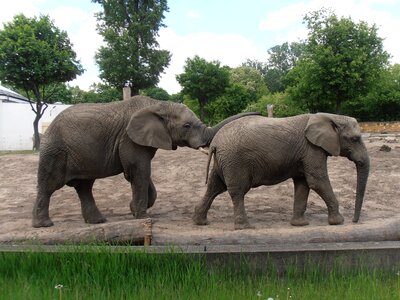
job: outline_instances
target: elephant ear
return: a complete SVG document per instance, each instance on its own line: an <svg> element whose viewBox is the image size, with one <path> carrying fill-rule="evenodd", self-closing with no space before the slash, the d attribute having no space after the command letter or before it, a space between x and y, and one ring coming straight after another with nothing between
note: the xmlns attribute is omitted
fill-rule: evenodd
<svg viewBox="0 0 400 300"><path fill-rule="evenodd" d="M305 130L305 135L309 142L313 144L322 148L330 154L337 157L340 153L340 143L338 129L334 121L328 114L319 113L310 116L308 123Z"/></svg>
<svg viewBox="0 0 400 300"><path fill-rule="evenodd" d="M165 121L160 113L161 109L158 105L154 105L149 107L144 108L137 112L132 115L126 129L127 133L131 140L137 144L144 146L148 146L156 148L160 148L166 150L172 150L172 140L168 131L166 127Z"/></svg>

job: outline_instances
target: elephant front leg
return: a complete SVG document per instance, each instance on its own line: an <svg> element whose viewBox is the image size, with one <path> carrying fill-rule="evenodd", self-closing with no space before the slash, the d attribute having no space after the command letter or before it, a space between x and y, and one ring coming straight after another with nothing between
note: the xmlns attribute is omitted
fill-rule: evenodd
<svg viewBox="0 0 400 300"><path fill-rule="evenodd" d="M217 174L215 170L212 170L208 181L206 193L200 203L196 207L192 219L195 225L207 225L208 223L207 218L207 214L209 210L214 199L220 194L226 191L226 186Z"/></svg>
<svg viewBox="0 0 400 300"><path fill-rule="evenodd" d="M149 205L149 201L150 177L150 168L141 170L137 169L135 173L131 175L132 200L130 203L130 209L134 218L139 219L147 217L147 209ZM151 201L155 202L155 197Z"/></svg>
<svg viewBox="0 0 400 300"><path fill-rule="evenodd" d="M294 178L294 197L293 216L290 222L292 226L304 226L309 224L304 215L306 210L309 193L310 189L305 179L306 178Z"/></svg>
<svg viewBox="0 0 400 300"><path fill-rule="evenodd" d="M323 199L327 206L328 212L328 223L331 225L338 225L343 224L344 220L343 216L339 213L339 205L332 188L327 174L323 176L319 175L317 178L317 176L307 176L307 182L310 188L312 189Z"/></svg>
<svg viewBox="0 0 400 300"><path fill-rule="evenodd" d="M153 182L152 183L152 179L150 177L150 181L148 189L148 201L147 208L151 208L154 204L157 197L157 192Z"/></svg>

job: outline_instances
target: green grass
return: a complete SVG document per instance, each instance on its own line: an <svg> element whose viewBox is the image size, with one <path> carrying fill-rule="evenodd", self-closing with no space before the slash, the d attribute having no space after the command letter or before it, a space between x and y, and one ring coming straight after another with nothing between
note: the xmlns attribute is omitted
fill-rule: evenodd
<svg viewBox="0 0 400 300"><path fill-rule="evenodd" d="M13 151L9 150L3 150L5 151L0 151L0 156L4 155L15 154L38 154L39 152L35 150L17 150Z"/></svg>
<svg viewBox="0 0 400 300"><path fill-rule="evenodd" d="M157 254L147 254L143 252L112 252L105 247L95 251L47 253L30 252L16 253L6 252L0 253L0 299L135 299L276 299L374 299L400 299L400 276L394 272L369 272L365 269L342 272L334 271L328 273L315 266L307 267L301 271L291 268L283 275L278 276L273 267L269 272L257 274L247 265L233 267L209 268L200 256L175 253ZM56 285L62 285L58 290Z"/></svg>

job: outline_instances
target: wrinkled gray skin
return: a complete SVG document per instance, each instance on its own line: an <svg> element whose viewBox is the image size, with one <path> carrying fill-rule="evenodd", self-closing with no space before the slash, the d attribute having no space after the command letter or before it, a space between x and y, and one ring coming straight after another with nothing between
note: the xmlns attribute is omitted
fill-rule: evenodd
<svg viewBox="0 0 400 300"><path fill-rule="evenodd" d="M307 225L308 223L304 216L310 189L314 190L325 202L328 208L328 221L330 225L342 224L344 220L339 211L339 206L330 183L327 170L327 156L344 156L355 163L357 170L357 186L355 208L353 222L357 222L359 218L369 172L369 157L365 146L361 138L360 129L355 119L349 117L322 113L301 115L288 118L267 118L259 116L246 117L228 124L217 133L210 146L207 175L211 159L214 153L214 164L209 176L206 193L200 203L196 206L193 218L194 223L198 225L207 225L207 213L215 197L228 189L233 202L235 229L251 228L244 208L244 196L253 187L276 184L292 178L294 183L294 210L291 224L297 226Z"/></svg>
<svg viewBox="0 0 400 300"><path fill-rule="evenodd" d="M142 218L146 216L146 210L153 205L157 196L157 192L151 179L151 161L158 148L169 150L175 150L179 146L186 146L196 149L203 146L208 146L217 131L225 124L246 114L240 114L227 119L214 127L205 127L192 111L182 104L160 101L141 96L136 96L128 100L103 104L88 104L76 105L60 113L51 124L46 132L41 145L38 173L37 197L33 211L33 227L48 227L54 225L49 216L49 203L51 195L66 184L75 188L80 198L83 219L88 223L101 223L106 221L96 206L92 193L92 189L95 179L111 176L124 172L125 179L131 183L133 196L130 205L131 212L135 218Z"/></svg>

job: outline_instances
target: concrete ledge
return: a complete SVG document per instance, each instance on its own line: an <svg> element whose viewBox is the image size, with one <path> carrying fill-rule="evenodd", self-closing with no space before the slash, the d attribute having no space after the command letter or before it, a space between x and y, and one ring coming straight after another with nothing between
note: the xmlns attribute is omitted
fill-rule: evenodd
<svg viewBox="0 0 400 300"><path fill-rule="evenodd" d="M152 255L172 254L177 255L191 255L202 258L210 268L232 267L237 270L244 267L252 272L268 272L275 269L279 274L284 274L290 269L305 270L309 267L328 272L332 270L351 271L360 268L371 270L378 270L400 272L400 241L385 241L383 242L366 242L328 243L289 244L281 245L217 245L181 246L109 246L106 251L121 253L143 252ZM51 252L55 253L68 252L104 252L104 246L82 246L28 245L0 245L0 252Z"/></svg>

